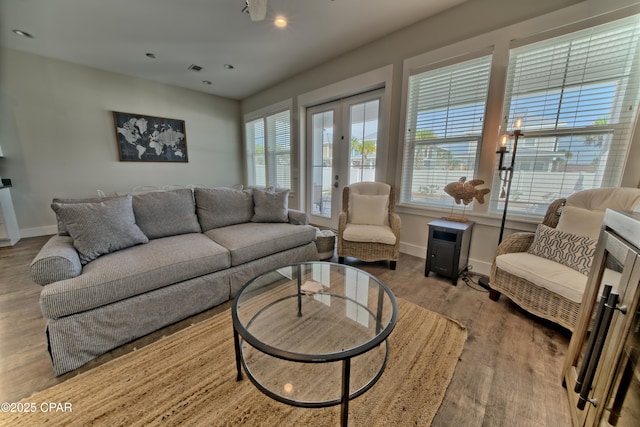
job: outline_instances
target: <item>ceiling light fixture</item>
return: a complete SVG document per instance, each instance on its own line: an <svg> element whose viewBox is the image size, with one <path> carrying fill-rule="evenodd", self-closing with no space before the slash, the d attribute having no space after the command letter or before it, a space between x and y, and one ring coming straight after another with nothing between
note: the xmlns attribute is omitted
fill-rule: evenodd
<svg viewBox="0 0 640 427"><path fill-rule="evenodd" d="M280 27L278 28L283 28L287 26L287 22L286 18L282 16L278 16L274 21L275 26Z"/></svg>
<svg viewBox="0 0 640 427"><path fill-rule="evenodd" d="M18 36L29 38L34 38L34 36L33 35L29 33L18 29L15 29L11 31Z"/></svg>

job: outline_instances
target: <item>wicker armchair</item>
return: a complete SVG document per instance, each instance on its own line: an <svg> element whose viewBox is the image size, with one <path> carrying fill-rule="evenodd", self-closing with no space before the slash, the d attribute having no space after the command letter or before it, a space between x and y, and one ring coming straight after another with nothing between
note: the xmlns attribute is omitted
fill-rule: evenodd
<svg viewBox="0 0 640 427"><path fill-rule="evenodd" d="M490 291L490 298L495 301L503 294L524 309L535 315L561 325L571 331L575 328L582 298L579 286L577 296L575 288L573 298L558 293L556 289L549 289L548 284L536 284L520 276L506 271L498 267L496 262L501 255L527 252L534 240L535 233L520 232L508 236L499 246L491 268L489 281ZM553 228L558 226L563 210L567 207L577 208L591 212L590 215L604 215L605 208L631 210L640 205L640 189L624 188L604 188L582 191L569 196L565 199L558 199L551 203L542 222L546 226ZM572 228L586 226L586 222L573 221ZM579 281L583 277L582 292L586 286L587 276L578 275ZM600 223L596 223L596 236L602 221L600 217Z"/></svg>
<svg viewBox="0 0 640 427"><path fill-rule="evenodd" d="M400 218L395 212L395 201L393 188L387 184L375 182L361 182L344 187L343 192L342 210L339 217L339 223L337 249L340 263L344 263L344 257L353 257L365 261L374 261L389 260L391 270L396 270L396 263L399 257L400 232L401 224Z"/></svg>

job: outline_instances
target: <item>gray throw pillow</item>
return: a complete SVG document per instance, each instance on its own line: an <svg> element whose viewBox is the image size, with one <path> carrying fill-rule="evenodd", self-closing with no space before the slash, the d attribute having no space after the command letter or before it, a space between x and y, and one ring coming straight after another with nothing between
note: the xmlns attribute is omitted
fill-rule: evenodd
<svg viewBox="0 0 640 427"><path fill-rule="evenodd" d="M254 203L254 214L251 220L253 222L288 222L288 202L289 190L281 191L266 191L258 189L254 189L253 193Z"/></svg>
<svg viewBox="0 0 640 427"><path fill-rule="evenodd" d="M203 232L216 228L242 223L250 222L253 215L253 199L251 190L240 190L229 188L195 188L194 192L197 216Z"/></svg>
<svg viewBox="0 0 640 427"><path fill-rule="evenodd" d="M86 264L102 255L139 244L148 242L148 239L136 224L132 204L132 199L130 195L92 203L74 203L70 204L52 203L51 207L61 219L73 240L73 245L79 253L81 264Z"/></svg>
<svg viewBox="0 0 640 427"><path fill-rule="evenodd" d="M99 202L112 199L115 196L111 196L103 198L99 197L79 198L53 198L52 203L70 204L71 203L90 203ZM69 233L61 219L56 215L58 230L58 235L63 236L69 236Z"/></svg>
<svg viewBox="0 0 640 427"><path fill-rule="evenodd" d="M178 189L169 191L151 192L133 196L132 202L136 223L145 235L151 239L189 233L197 233L201 232L195 210L192 189Z"/></svg>

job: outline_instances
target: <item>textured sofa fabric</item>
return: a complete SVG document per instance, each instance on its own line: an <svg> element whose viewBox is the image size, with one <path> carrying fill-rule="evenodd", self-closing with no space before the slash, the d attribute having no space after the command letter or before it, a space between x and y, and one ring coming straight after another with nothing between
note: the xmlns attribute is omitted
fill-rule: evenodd
<svg viewBox="0 0 640 427"><path fill-rule="evenodd" d="M43 315L47 318L57 318L95 308L179 282L215 272L230 267L230 258L227 250L202 234L186 234L152 240L147 244L133 247L103 256L85 266L82 275L72 279L59 281L45 286L41 293L40 299Z"/></svg>
<svg viewBox="0 0 640 427"><path fill-rule="evenodd" d="M33 281L43 286L40 297L41 310L47 321L47 339L55 374L59 375L77 368L103 353L165 326L232 299L247 281L259 274L282 265L318 259L314 228L308 225L308 217L303 212L288 210L288 223L253 223L253 191L228 189L197 189L193 191L184 189L129 196L136 224L149 242L102 254L83 265L72 235L54 235L43 247L30 265L30 274ZM79 206L70 210L89 209L105 203L105 199L80 199ZM57 199L59 204L77 204L73 199ZM68 228L62 223L61 231L66 232Z"/></svg>
<svg viewBox="0 0 640 427"><path fill-rule="evenodd" d="M151 239L189 233L199 233L201 229L196 214L192 191L188 189L179 189L174 191L160 192L151 192L133 196L132 205L137 225L147 237Z"/></svg>
<svg viewBox="0 0 640 427"><path fill-rule="evenodd" d="M227 248L231 256L231 265L235 266L264 257L270 254L298 247L315 240L315 229L311 227L293 227L289 224L271 223L245 223L209 230L204 234Z"/></svg>

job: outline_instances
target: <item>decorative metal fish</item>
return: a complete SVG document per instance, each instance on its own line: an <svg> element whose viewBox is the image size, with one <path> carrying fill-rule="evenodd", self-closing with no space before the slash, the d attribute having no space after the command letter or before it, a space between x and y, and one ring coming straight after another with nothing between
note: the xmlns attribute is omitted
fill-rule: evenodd
<svg viewBox="0 0 640 427"><path fill-rule="evenodd" d="M484 181L480 179L473 179L467 182L465 175L458 180L458 181L449 183L444 187L444 191L454 199L456 204L460 204L462 202L466 206L475 198L480 204L484 204L484 196L490 192L490 189L479 189L475 187L484 183Z"/></svg>

